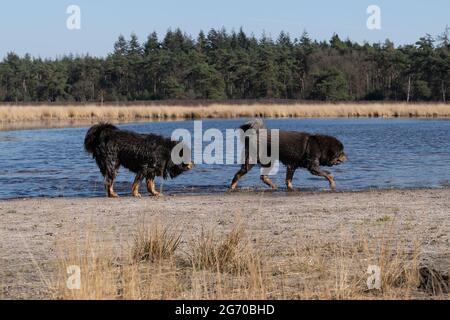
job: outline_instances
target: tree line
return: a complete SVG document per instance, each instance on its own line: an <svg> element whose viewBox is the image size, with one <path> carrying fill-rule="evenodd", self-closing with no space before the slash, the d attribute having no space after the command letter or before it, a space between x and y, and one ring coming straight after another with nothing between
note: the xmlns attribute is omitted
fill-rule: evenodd
<svg viewBox="0 0 450 320"><path fill-rule="evenodd" d="M372 100L411 101L447 101L450 88L450 47L449 28L436 38L426 34L414 44L396 46L388 39L384 43L362 44L342 39L336 34L328 41L312 40L305 31L300 37L292 39L287 33L282 32L275 40L265 35L258 38L243 31L233 32L212 29L206 34L202 31L195 39L179 30L170 30L160 39L154 31L142 44L134 33L128 40L121 35L114 45L114 51L105 57L79 56L66 56L56 59L33 58L29 54L22 57L9 52L0 64L0 102L92 102L179 99L292 99L334 101L368 101Z"/></svg>

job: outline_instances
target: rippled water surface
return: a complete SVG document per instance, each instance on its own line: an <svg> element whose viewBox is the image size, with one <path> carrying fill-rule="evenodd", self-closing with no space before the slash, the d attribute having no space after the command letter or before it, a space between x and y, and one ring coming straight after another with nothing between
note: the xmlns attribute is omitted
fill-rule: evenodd
<svg viewBox="0 0 450 320"><path fill-rule="evenodd" d="M339 190L362 190L372 188L437 188L450 186L450 120L392 119L275 119L266 121L267 127L334 135L344 143L349 159L345 164L330 169L334 174ZM9 131L0 132L0 198L35 197L104 196L103 180L93 159L83 150L83 139L88 127L79 128ZM163 190L168 193L193 192L224 192L240 165L203 165L199 164L191 171L171 180L164 181ZM177 121L175 122L156 122L120 125L120 127L144 133L152 132L168 136L177 128L185 128L193 132L193 121ZM322 178L312 176L304 170L300 169L295 173L294 186L309 190L320 190L328 187L327 182ZM119 194L129 194L133 174L121 167L115 187ZM244 120L225 120L215 119L203 121L203 129L216 128L223 130L238 127ZM259 170L254 169L241 180L239 186L265 188L259 180ZM284 189L284 177L285 169L281 167L279 173L272 179Z"/></svg>

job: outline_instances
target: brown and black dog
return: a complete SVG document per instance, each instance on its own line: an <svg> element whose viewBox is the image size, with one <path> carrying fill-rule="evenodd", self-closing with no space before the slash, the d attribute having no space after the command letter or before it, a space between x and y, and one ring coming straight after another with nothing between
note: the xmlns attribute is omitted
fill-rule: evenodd
<svg viewBox="0 0 450 320"><path fill-rule="evenodd" d="M91 127L88 131L85 137L84 144L86 151L92 154L102 174L105 178L105 188L108 197L118 197L113 188L114 181L121 165L137 174L132 185L132 194L136 197L140 197L139 188L140 183L145 177L148 191L151 195L158 196L160 192L156 192L154 180L156 176L160 176L166 179L167 177L174 178L185 171L190 170L193 166L192 162L176 164L172 161L171 154L173 148L179 143L155 134L140 134L126 130L122 130L108 123L101 123Z"/></svg>
<svg viewBox="0 0 450 320"><path fill-rule="evenodd" d="M336 191L336 185L332 174L328 171L320 169L320 166L330 166L338 165L347 160L343 145L339 140L334 137L325 135L315 135L303 132L285 131L279 130L279 156L278 160L287 167L286 178L287 191L293 191L292 181L296 168L306 168L311 174L324 177L328 180L332 191ZM240 178L246 174L255 164L249 161L250 138L245 137L245 162L241 167L234 177L230 187L230 192L235 189ZM263 121L255 120L246 123L239 128L245 132L251 129L257 133L259 129L264 129ZM261 174L261 180L271 188L276 189L275 185L266 174ZM267 144L267 149L270 154L270 132L268 129ZM258 156L257 163L263 167L270 167L270 164L266 165L262 165ZM259 140L259 134L257 139Z"/></svg>

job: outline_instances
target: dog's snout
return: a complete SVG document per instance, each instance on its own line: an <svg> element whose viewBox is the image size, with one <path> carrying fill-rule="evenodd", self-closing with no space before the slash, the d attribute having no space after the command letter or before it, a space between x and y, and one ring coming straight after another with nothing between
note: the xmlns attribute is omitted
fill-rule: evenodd
<svg viewBox="0 0 450 320"><path fill-rule="evenodd" d="M190 170L191 169L194 167L194 161L193 163L192 161L188 163L186 167Z"/></svg>

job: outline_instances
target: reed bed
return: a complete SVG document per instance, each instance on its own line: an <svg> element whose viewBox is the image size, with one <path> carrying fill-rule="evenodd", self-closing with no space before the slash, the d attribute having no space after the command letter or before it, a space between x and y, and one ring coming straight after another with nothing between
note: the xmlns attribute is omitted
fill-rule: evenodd
<svg viewBox="0 0 450 320"><path fill-rule="evenodd" d="M41 122L53 123L64 121L119 121L123 122L138 121L215 118L265 117L270 118L317 118L328 117L332 118L365 117L399 117L450 118L450 104L426 103L417 104L391 103L375 103L305 104L297 104L215 104L200 106L179 106L175 105L159 106L154 105L146 106L100 106L94 105L72 106L68 105L60 106L0 106L0 123Z"/></svg>

